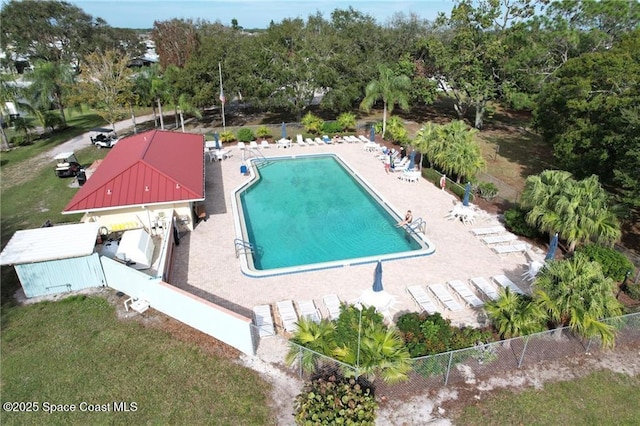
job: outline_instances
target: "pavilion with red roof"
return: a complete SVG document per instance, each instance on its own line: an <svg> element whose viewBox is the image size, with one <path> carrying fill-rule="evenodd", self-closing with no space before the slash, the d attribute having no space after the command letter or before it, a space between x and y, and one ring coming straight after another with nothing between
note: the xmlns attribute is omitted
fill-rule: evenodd
<svg viewBox="0 0 640 426"><path fill-rule="evenodd" d="M204 146L204 135L157 130L152 130L121 139L112 149L100 165L70 201L62 213L67 214L85 213L82 222L97 222L111 231L116 231L142 227L146 227L151 230L174 217L180 220L181 224L193 229L195 204L205 199Z"/></svg>

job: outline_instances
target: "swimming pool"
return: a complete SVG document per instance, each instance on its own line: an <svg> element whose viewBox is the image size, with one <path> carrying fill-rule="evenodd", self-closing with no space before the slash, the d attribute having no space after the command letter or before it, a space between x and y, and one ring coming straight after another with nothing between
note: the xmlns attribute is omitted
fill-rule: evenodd
<svg viewBox="0 0 640 426"><path fill-rule="evenodd" d="M266 276L363 263L432 254L433 248L422 234L405 230L394 225L400 220L398 213L340 158L333 154L323 154L255 160L252 165L253 178L235 191L238 239L251 243L254 251L242 257L243 273L250 276Z"/></svg>

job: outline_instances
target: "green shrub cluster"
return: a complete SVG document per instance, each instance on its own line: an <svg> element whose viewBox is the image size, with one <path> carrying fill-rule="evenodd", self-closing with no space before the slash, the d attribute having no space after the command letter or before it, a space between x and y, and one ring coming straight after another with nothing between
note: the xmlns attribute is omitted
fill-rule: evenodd
<svg viewBox="0 0 640 426"><path fill-rule="evenodd" d="M267 138L272 136L272 133L269 127L263 125L263 126L258 127L258 128L256 131L256 135L260 138Z"/></svg>
<svg viewBox="0 0 640 426"><path fill-rule="evenodd" d="M315 115L310 112L308 112L303 118L301 122L307 133L311 133L317 135L321 134L323 130L324 123L323 119Z"/></svg>
<svg viewBox="0 0 640 426"><path fill-rule="evenodd" d="M490 182L480 182L477 186L477 190L481 198L487 200L492 200L498 193L498 189L496 185Z"/></svg>
<svg viewBox="0 0 640 426"><path fill-rule="evenodd" d="M13 146L21 146L30 144L31 142L27 140L26 136L22 134L12 135L9 141L9 143Z"/></svg>
<svg viewBox="0 0 640 426"><path fill-rule="evenodd" d="M236 136L230 131L225 131L220 134L220 141L225 142L232 142L236 140Z"/></svg>
<svg viewBox="0 0 640 426"><path fill-rule="evenodd" d="M624 286L623 290L629 297L635 300L640 301L640 283L634 284L636 283L628 283Z"/></svg>
<svg viewBox="0 0 640 426"><path fill-rule="evenodd" d="M337 122L340 126L340 131L351 131L355 130L357 125L356 118L355 114L349 112L345 112L340 114L337 118Z"/></svg>
<svg viewBox="0 0 640 426"><path fill-rule="evenodd" d="M592 261L598 262L601 265L603 273L606 277L609 277L618 282L623 281L627 272L634 272L634 265L621 253L612 248L607 247L594 244L589 244L577 248L576 251L584 254Z"/></svg>
<svg viewBox="0 0 640 426"><path fill-rule="evenodd" d="M237 132L237 140L243 142L250 142L255 140L255 136L253 132L250 128L240 128Z"/></svg>
<svg viewBox="0 0 640 426"><path fill-rule="evenodd" d="M325 134L329 134L331 135L340 133L344 130L343 129L342 125L338 122L333 121L335 122L324 122L323 126L322 127L322 133Z"/></svg>
<svg viewBox="0 0 640 426"><path fill-rule="evenodd" d="M490 332L468 327L457 327L451 326L451 321L443 318L438 312L432 315L413 313L407 313L398 318L397 326L412 357L418 357L471 347L480 341L485 343L493 339Z"/></svg>
<svg viewBox="0 0 640 426"><path fill-rule="evenodd" d="M515 234L523 236L530 238L535 238L540 235L540 232L535 228L529 225L526 221L526 216L527 212L520 208L514 208L507 210L504 214L504 219L508 229Z"/></svg>
<svg viewBox="0 0 640 426"><path fill-rule="evenodd" d="M336 424L355 425L375 425L377 404L370 388L362 384L356 379L343 377L338 371L327 369L320 372L313 377L311 382L305 385L301 393L294 400L296 425L332 425Z"/></svg>

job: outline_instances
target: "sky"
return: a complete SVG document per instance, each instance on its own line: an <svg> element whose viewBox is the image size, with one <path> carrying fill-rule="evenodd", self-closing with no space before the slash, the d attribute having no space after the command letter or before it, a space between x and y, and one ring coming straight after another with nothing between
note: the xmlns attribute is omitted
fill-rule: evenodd
<svg viewBox="0 0 640 426"><path fill-rule="evenodd" d="M240 26L248 29L259 28L267 28L272 19L276 24L286 18L301 18L305 20L309 16L319 11L328 20L332 11L336 9L346 9L351 5L355 10L373 16L379 24L383 24L398 11L408 15L413 12L423 19L433 20L439 12L449 13L454 5L453 0L416 0L412 1L396 0L357 0L339 1L281 0L277 1L261 0L115 0L108 1L100 0L70 0L70 2L95 18L100 17L113 27L128 28L152 28L155 20L161 21L179 18L203 19L210 22L220 21L223 25L231 25L231 21L235 18Z"/></svg>

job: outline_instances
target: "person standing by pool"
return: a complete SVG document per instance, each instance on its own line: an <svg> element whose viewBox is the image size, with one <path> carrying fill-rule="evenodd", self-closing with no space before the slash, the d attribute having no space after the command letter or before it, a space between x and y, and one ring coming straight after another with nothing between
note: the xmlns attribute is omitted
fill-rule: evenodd
<svg viewBox="0 0 640 426"><path fill-rule="evenodd" d="M390 169L391 165L391 157L390 155L386 157L385 158L384 163L384 167L386 174L389 174Z"/></svg>
<svg viewBox="0 0 640 426"><path fill-rule="evenodd" d="M413 218L411 210L408 210L403 221L398 222L396 225L398 227L404 226L409 224L412 222Z"/></svg>

